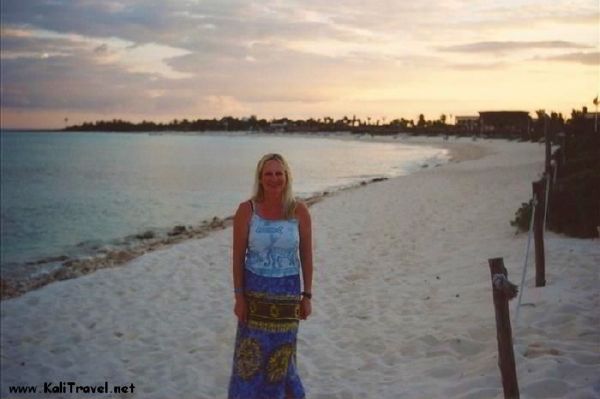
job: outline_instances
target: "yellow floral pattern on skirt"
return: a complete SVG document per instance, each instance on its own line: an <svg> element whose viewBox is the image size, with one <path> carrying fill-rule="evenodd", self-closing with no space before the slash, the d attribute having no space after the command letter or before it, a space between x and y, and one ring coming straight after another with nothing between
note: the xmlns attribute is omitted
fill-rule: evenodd
<svg viewBox="0 0 600 399"><path fill-rule="evenodd" d="M260 368L262 356L259 344L257 340L252 338L245 338L240 342L235 361L236 372L244 379L250 379Z"/></svg>
<svg viewBox="0 0 600 399"><path fill-rule="evenodd" d="M267 364L267 376L268 380L272 383L280 381L284 378L288 370L290 360L294 352L292 345L288 344L284 344L273 353L270 357Z"/></svg>

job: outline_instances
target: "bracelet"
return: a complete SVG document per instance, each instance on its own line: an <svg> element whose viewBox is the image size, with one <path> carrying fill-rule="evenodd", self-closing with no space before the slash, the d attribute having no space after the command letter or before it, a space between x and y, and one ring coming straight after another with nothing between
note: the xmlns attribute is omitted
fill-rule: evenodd
<svg viewBox="0 0 600 399"><path fill-rule="evenodd" d="M244 289L242 288L234 288L234 293L243 293L244 291Z"/></svg>
<svg viewBox="0 0 600 399"><path fill-rule="evenodd" d="M301 294L303 296L309 299L309 300L312 299L312 293L310 292L302 291Z"/></svg>

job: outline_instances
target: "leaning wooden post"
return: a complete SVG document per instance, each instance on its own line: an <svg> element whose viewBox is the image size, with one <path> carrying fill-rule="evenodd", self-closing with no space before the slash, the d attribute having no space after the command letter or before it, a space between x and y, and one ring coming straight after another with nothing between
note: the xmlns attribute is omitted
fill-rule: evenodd
<svg viewBox="0 0 600 399"><path fill-rule="evenodd" d="M535 214L533 227L534 231L535 260L536 272L536 287L541 287L545 286L545 265L543 229L544 229L545 199L545 178L543 178L538 181L532 183L533 191L537 210Z"/></svg>
<svg viewBox="0 0 600 399"><path fill-rule="evenodd" d="M556 171L557 166L555 161L551 163L550 172L546 175L546 183L549 184L549 189L548 191L549 197L544 199L549 203L550 203L551 196L553 192L554 188L555 181ZM549 214L545 215L548 219L549 215ZM548 204L545 205L548 207Z"/></svg>
<svg viewBox="0 0 600 399"><path fill-rule="evenodd" d="M544 132L545 140L545 170L547 176L551 171L551 146L550 133L547 124L547 116L545 116Z"/></svg>
<svg viewBox="0 0 600 399"><path fill-rule="evenodd" d="M551 131L553 126L553 122L551 120L550 129L548 129L546 125L545 132L545 169L546 183L550 185L550 191L552 188L552 166L551 157L552 159L551 150ZM547 116L545 119L547 120Z"/></svg>
<svg viewBox="0 0 600 399"><path fill-rule="evenodd" d="M488 260L492 281L493 299L495 312L498 347L498 364L500 369L504 394L504 399L519 399L519 393L512 339L512 334L508 301L517 295L518 288L507 279L507 271L503 263L503 258L494 258Z"/></svg>
<svg viewBox="0 0 600 399"><path fill-rule="evenodd" d="M555 152L555 157L554 162L555 160L555 166L554 177L557 178L562 170L562 148L559 147ZM553 183L555 184L556 183L556 179L554 179Z"/></svg>
<svg viewBox="0 0 600 399"><path fill-rule="evenodd" d="M567 156L567 141L566 134L563 133L560 138L560 146L562 149L562 162L561 162L563 165L566 164Z"/></svg>

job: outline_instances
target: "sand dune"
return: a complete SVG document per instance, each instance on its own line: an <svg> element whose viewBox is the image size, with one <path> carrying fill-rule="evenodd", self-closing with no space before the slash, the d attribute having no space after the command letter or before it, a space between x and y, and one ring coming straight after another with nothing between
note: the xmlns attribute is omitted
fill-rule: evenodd
<svg viewBox="0 0 600 399"><path fill-rule="evenodd" d="M457 162L340 193L312 206L315 254L314 315L300 326L297 361L309 398L502 398L487 258L502 256L512 281L519 283L527 236L516 235L509 223L519 205L530 197L531 183L542 169L544 149L538 144L492 141L406 139L451 148ZM9 385L22 384L42 386L44 382L74 381L80 384L135 384L135 394L122 397L155 398L222 398L226 395L235 333L229 259L231 228L141 256L122 268L107 269L76 279L58 282L1 303L1 397L25 397L9 394ZM518 375L522 398L600 398L600 274L600 241L568 238L550 233L546 234L547 288L533 288L533 269L530 264L519 321L513 327ZM65 394L47 397L91 397Z"/></svg>

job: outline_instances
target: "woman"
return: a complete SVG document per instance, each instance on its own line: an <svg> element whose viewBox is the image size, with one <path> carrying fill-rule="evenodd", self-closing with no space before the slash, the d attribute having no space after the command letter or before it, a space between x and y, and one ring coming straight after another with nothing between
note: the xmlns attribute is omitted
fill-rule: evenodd
<svg viewBox="0 0 600 399"><path fill-rule="evenodd" d="M305 393L297 372L296 357L296 337L300 318L304 320L311 314L312 262L312 239L310 214L305 204L295 200L292 191L292 175L287 163L280 154L267 154L258 162L252 199L240 204L234 219L233 250L233 278L235 298L234 312L238 319L238 325L232 374L229 389L229 397L237 399L266 398L271 399L304 398ZM302 268L303 292L300 285L300 268Z"/></svg>

